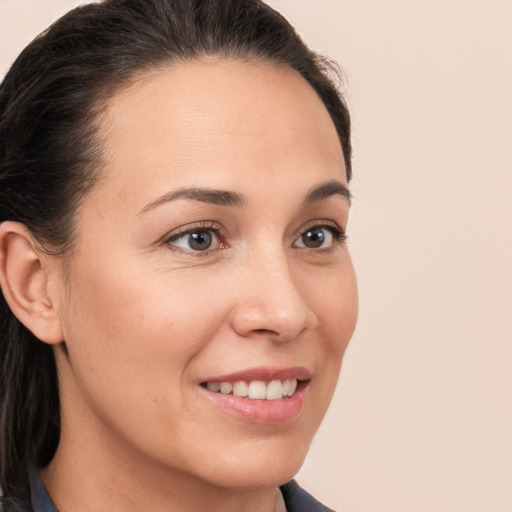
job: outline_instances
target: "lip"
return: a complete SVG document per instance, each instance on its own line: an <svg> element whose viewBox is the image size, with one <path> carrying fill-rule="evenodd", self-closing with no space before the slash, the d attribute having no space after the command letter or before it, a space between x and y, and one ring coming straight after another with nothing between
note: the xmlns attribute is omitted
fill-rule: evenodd
<svg viewBox="0 0 512 512"><path fill-rule="evenodd" d="M283 380L294 378L298 380L297 388L292 397L276 400L258 400L235 396L231 394L227 395L209 390L202 385L198 386L201 393L217 407L227 414L245 422L263 425L276 425L295 420L302 413L307 397L311 375L305 367L290 367L288 368L257 368L221 375L206 379L201 383L210 382L228 382L261 380L267 382L274 380Z"/></svg>
<svg viewBox="0 0 512 512"><path fill-rule="evenodd" d="M227 374L214 376L203 379L201 382L225 382L248 381L260 380L262 381L269 382L273 380L284 380L294 378L300 381L306 381L311 379L311 373L304 367L294 366L296 367L277 368L265 367L253 368Z"/></svg>

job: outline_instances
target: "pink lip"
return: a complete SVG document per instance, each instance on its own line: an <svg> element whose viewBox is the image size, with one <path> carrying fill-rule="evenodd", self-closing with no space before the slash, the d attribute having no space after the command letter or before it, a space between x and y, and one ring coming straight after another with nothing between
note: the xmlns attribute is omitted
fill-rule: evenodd
<svg viewBox="0 0 512 512"><path fill-rule="evenodd" d="M261 380L267 382L274 380L283 380L294 378L299 381L296 391L291 397L278 400L255 400L209 391L205 386L199 386L200 391L215 405L227 413L244 421L264 425L278 425L297 418L302 413L307 396L311 375L309 371L302 367L292 367L279 369L271 368L257 368L209 378L202 382L228 382Z"/></svg>
<svg viewBox="0 0 512 512"><path fill-rule="evenodd" d="M253 381L258 380L268 382L275 380L284 380L294 378L300 381L310 380L311 376L310 372L305 367L272 368L268 367L260 367L227 374L205 378L202 382L225 382L248 381Z"/></svg>

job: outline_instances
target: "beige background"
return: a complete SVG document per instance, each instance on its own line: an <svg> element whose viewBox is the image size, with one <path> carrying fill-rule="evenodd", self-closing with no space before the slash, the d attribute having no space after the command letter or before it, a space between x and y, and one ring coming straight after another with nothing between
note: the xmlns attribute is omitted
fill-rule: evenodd
<svg viewBox="0 0 512 512"><path fill-rule="evenodd" d="M361 307L359 326L347 354L337 395L298 480L323 501L341 512L512 512L512 2L508 0L314 0L275 0L270 2L288 16L312 45L341 62L348 77L347 87L354 120L354 203L349 234L360 285ZM26 43L58 15L80 2L73 0L0 0L0 75Z"/></svg>

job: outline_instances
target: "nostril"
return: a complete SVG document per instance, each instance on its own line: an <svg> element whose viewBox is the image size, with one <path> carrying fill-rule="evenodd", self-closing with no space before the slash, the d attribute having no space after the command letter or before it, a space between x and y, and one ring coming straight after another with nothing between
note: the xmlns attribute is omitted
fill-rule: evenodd
<svg viewBox="0 0 512 512"><path fill-rule="evenodd" d="M276 331L268 329L257 329L253 330L254 333L258 333L268 335L278 335L278 333Z"/></svg>
<svg viewBox="0 0 512 512"><path fill-rule="evenodd" d="M279 331L270 329L251 329L251 335L256 339L267 339L282 342L290 341L299 337L304 329L299 331L295 329L283 329Z"/></svg>

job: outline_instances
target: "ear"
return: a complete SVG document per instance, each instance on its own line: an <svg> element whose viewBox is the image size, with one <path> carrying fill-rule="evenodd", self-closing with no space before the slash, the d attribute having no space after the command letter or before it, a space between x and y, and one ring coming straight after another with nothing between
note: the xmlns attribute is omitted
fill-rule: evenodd
<svg viewBox="0 0 512 512"><path fill-rule="evenodd" d="M63 341L63 336L58 311L55 305L57 297L53 296L49 285L51 274L56 272L57 265L49 265L49 259L54 257L45 254L38 250L37 245L29 230L22 223L7 221L0 224L0 285L5 298L15 316L41 341L51 344L57 344Z"/></svg>

